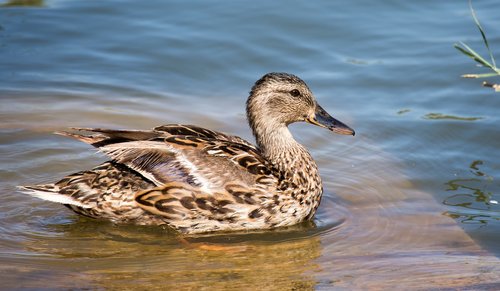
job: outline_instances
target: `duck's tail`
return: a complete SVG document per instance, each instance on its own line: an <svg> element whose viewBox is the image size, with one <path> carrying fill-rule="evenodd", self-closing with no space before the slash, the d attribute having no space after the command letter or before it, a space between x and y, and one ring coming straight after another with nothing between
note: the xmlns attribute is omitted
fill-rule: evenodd
<svg viewBox="0 0 500 291"><path fill-rule="evenodd" d="M91 208L91 206L83 204L82 202L70 196L59 193L60 188L54 184L45 184L43 185L21 186L17 187L20 191L24 193L41 199L66 205L72 205L83 208Z"/></svg>

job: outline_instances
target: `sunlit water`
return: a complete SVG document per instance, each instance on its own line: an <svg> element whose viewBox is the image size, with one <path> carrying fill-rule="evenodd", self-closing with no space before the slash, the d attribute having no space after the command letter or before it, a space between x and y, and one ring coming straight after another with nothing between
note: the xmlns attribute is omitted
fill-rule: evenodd
<svg viewBox="0 0 500 291"><path fill-rule="evenodd" d="M404 287L408 289L435 288L498 289L500 283L499 206L500 143L499 116L500 95L480 86L480 81L459 79L462 73L483 72L451 46L461 39L476 48L482 47L480 36L472 22L466 1L338 1L197 3L138 1L0 1L0 118L0 281L3 288L186 288L307 289ZM18 185L51 182L67 174L88 168L106 160L87 145L51 133L72 126L147 129L165 123L188 123L236 134L252 141L244 116L244 103L253 82L270 70L294 73L306 80L324 108L357 131L356 137L339 136L309 125L292 125L295 138L308 147L320 166L326 192L315 221L294 227L265 232L213 235L180 239L176 234L159 227L120 226L79 217L61 206L23 195L14 189ZM494 50L500 52L498 6L495 0L474 3Z"/></svg>

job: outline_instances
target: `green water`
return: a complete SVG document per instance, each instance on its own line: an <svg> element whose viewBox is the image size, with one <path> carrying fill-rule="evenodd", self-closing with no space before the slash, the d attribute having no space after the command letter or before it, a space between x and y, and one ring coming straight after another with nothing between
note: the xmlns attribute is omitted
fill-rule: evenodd
<svg viewBox="0 0 500 291"><path fill-rule="evenodd" d="M321 289L414 289L451 288L496 290L500 284L500 204L500 163L499 94L480 86L481 81L459 78L464 73L485 72L453 48L453 43L463 41L482 52L483 45L465 1L321 1L229 2L215 1L193 4L181 1L0 1L0 280L2 288L97 289L167 289ZM71 126L146 129L166 123L190 123L234 134L253 141L244 116L244 103L253 82L271 70L296 74L306 81L324 108L357 131L355 137L340 136L305 124L291 125L294 136L309 149L319 166L326 191L314 223L280 230L247 234L227 234L189 238L187 242L159 227L119 226L76 216L64 207L21 194L14 186L52 182L67 174L95 166L106 159L89 146L51 133ZM497 2L491 0L473 2L495 52L500 52L500 34Z"/></svg>

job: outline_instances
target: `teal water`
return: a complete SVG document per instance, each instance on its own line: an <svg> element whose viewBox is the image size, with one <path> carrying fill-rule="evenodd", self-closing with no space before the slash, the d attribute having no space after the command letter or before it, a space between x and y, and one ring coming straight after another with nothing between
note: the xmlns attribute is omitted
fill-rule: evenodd
<svg viewBox="0 0 500 291"><path fill-rule="evenodd" d="M275 289L386 288L398 286L413 289L445 288L498 289L500 244L500 139L499 118L500 95L480 85L482 81L461 78L460 74L486 72L453 48L454 43L461 40L486 55L479 32L473 23L466 1L273 1L189 3L185 1L0 1L0 281L5 288L25 287L110 289L127 288L262 288ZM325 197L313 225L262 233L221 235L193 239L190 246L178 241L174 235L159 228L119 226L78 217L63 207L26 196L14 190L17 185L51 182L67 174L94 166L105 159L86 145L51 134L70 126L145 129L168 123L198 124L253 140L244 117L244 103L253 82L271 70L296 74L307 82L324 109L356 130L356 138L333 135L326 131L303 124L291 126L295 137L309 149L319 165L325 188ZM500 26L496 0L473 2L494 52L500 57Z"/></svg>

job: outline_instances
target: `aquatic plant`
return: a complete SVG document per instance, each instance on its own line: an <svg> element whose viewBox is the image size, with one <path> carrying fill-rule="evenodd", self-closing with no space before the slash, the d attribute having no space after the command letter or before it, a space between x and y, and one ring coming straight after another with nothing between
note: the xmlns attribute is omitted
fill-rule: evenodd
<svg viewBox="0 0 500 291"><path fill-rule="evenodd" d="M462 42L456 43L454 45L455 48L478 63L481 66L486 67L494 71L490 73L478 74L465 74L461 77L468 78L484 78L489 77L500 76L500 69L496 65L495 59L493 55L491 50L483 28L482 27L472 6L472 0L469 0L469 6L473 19L481 34L484 43L489 55L491 61L488 61L475 51L466 44ZM500 92L500 84L492 84L485 81L482 86L488 87L492 87L495 91Z"/></svg>

